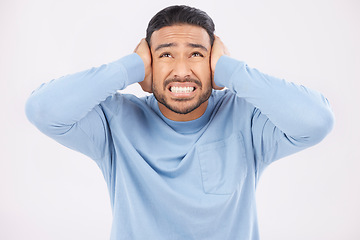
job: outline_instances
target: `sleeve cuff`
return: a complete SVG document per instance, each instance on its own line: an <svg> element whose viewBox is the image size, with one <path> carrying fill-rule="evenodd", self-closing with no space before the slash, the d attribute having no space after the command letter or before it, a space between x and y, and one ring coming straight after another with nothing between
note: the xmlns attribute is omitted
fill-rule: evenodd
<svg viewBox="0 0 360 240"><path fill-rule="evenodd" d="M214 79L216 85L220 87L226 87L232 89L232 77L237 68L244 66L245 63L234 59L228 56L224 55L219 58L215 68Z"/></svg>
<svg viewBox="0 0 360 240"><path fill-rule="evenodd" d="M125 80L124 84L124 88L134 83L140 82L144 80L145 75L145 71L144 64L141 58L138 54L134 53L131 54L121 58L117 62L122 65L125 70L127 77Z"/></svg>

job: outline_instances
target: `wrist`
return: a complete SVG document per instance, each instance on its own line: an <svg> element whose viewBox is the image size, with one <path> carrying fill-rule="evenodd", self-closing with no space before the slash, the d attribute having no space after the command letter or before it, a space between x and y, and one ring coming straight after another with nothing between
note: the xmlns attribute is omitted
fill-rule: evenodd
<svg viewBox="0 0 360 240"><path fill-rule="evenodd" d="M142 59L138 54L134 53L121 58L119 61L124 68L127 76L125 78L125 84L124 88L129 85L139 82L143 81L145 77L145 68L144 63Z"/></svg>
<svg viewBox="0 0 360 240"><path fill-rule="evenodd" d="M238 68L241 63L242 66L242 62L241 62L230 57L226 55L222 55L217 62L215 69L214 78L214 82L217 86L231 88L232 78L234 71Z"/></svg>

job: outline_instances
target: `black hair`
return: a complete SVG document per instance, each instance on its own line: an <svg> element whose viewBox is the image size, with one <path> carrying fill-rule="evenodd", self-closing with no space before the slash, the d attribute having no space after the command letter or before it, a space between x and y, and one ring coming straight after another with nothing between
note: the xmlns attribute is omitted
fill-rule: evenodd
<svg viewBox="0 0 360 240"><path fill-rule="evenodd" d="M173 5L175 6L170 6L162 10L155 15L149 22L146 32L146 40L150 47L150 42L153 32L158 30L164 27L182 24L188 24L202 27L206 30L210 38L210 43L212 47L214 40L214 35L215 27L214 23L210 17L204 11L191 7L183 5Z"/></svg>

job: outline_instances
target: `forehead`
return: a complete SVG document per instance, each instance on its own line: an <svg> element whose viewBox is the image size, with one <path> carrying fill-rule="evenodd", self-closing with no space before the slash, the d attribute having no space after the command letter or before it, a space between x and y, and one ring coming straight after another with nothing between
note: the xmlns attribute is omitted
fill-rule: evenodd
<svg viewBox="0 0 360 240"><path fill-rule="evenodd" d="M197 26L187 24L183 25L179 25L167 26L160 29L156 31L154 31L151 37L151 44L152 48L160 44L173 43L188 43L201 44L210 49L210 38L207 32L204 28Z"/></svg>

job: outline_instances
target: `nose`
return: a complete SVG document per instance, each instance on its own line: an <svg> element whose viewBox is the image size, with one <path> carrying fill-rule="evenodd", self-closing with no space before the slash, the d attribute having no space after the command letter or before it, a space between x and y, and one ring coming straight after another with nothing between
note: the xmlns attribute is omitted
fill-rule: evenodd
<svg viewBox="0 0 360 240"><path fill-rule="evenodd" d="M174 62L173 70L172 74L174 78L189 78L191 74L191 68L188 62L187 62L183 59L178 59L178 60Z"/></svg>

